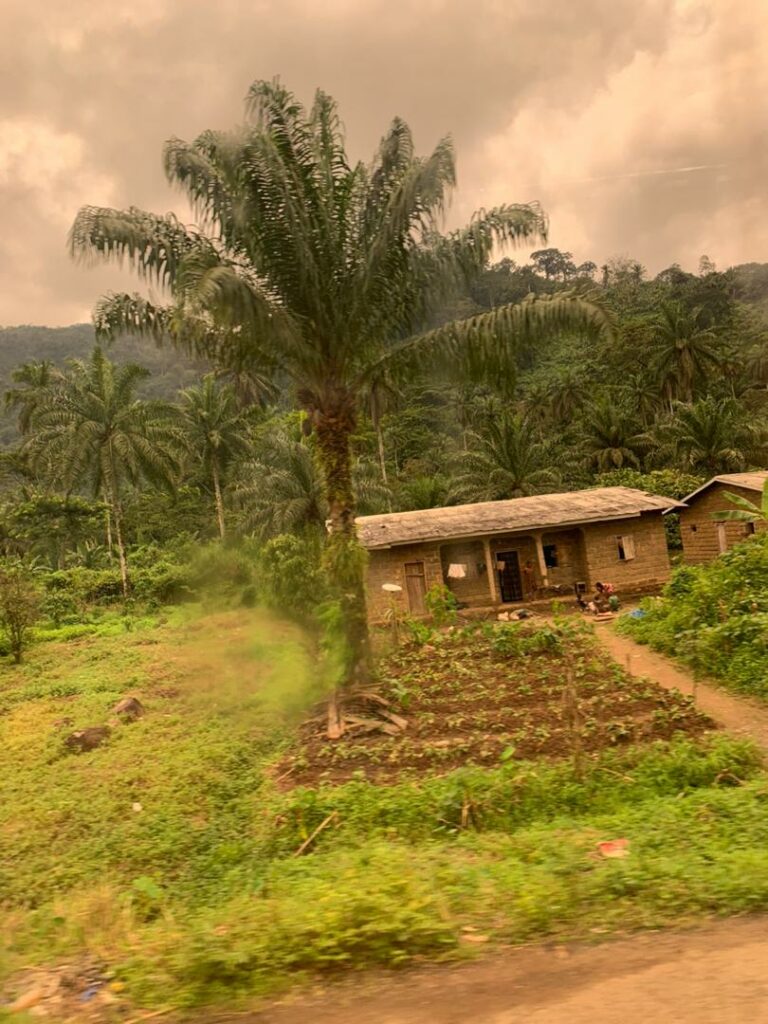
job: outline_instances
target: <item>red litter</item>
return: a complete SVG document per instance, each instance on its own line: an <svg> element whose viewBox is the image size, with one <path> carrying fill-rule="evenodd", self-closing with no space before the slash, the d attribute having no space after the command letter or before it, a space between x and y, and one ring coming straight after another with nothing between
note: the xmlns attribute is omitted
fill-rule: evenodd
<svg viewBox="0 0 768 1024"><path fill-rule="evenodd" d="M621 838L614 840L597 843L597 849L601 856L608 858L614 858L625 857L629 855L629 840L625 838Z"/></svg>

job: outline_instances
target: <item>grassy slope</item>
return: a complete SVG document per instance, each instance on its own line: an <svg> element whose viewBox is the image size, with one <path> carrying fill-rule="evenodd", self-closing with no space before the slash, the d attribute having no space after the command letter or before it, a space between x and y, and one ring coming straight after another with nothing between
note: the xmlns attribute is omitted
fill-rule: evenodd
<svg viewBox="0 0 768 1024"><path fill-rule="evenodd" d="M174 612L170 621L146 620L120 637L99 635L33 650L27 667L0 671L0 889L7 968L88 949L111 964L134 998L148 1006L200 1004L273 988L298 971L403 961L420 956L457 955L477 947L462 936L480 934L492 941L519 941L538 935L649 925L703 912L743 910L768 905L768 789L748 748L722 740L613 754L577 779L569 765L476 768L424 783L409 782L383 789L359 781L327 791L277 794L265 779L265 767L279 756L287 731L276 727L270 702L299 706L313 670L297 631L260 612L242 611L198 618ZM120 694L137 693L148 707L145 720L116 728L108 746L86 755L62 756L57 719L73 718L71 728L105 722ZM598 839L629 837L632 853L625 861L601 861L593 855ZM303 840L334 809L338 816L306 857L291 856ZM464 828L467 806L479 830ZM735 775L747 784L730 788Z"/></svg>

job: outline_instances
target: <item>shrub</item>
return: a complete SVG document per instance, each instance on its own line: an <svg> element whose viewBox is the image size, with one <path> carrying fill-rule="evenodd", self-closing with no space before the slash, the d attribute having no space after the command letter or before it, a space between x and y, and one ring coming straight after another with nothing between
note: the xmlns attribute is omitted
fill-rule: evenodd
<svg viewBox="0 0 768 1024"><path fill-rule="evenodd" d="M5 635L9 651L15 663L20 663L32 629L39 616L40 598L39 591L28 574L21 566L0 567L0 625Z"/></svg>
<svg viewBox="0 0 768 1024"><path fill-rule="evenodd" d="M724 680L738 689L768 698L768 534L761 534L737 546L711 563L694 567L685 566L675 571L661 598L649 599L642 603L642 618L623 617L618 623L621 630L665 653L679 657L694 668Z"/></svg>
<svg viewBox="0 0 768 1024"><path fill-rule="evenodd" d="M453 592L445 584L435 583L427 592L425 596L425 603L434 623L438 628L447 625L456 623L458 602Z"/></svg>

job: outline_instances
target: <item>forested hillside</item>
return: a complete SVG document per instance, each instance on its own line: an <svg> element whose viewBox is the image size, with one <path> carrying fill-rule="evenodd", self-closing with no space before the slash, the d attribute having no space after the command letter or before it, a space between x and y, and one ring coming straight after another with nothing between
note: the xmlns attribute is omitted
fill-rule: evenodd
<svg viewBox="0 0 768 1024"><path fill-rule="evenodd" d="M13 371L22 364L30 362L49 362L62 369L68 360L87 358L94 346L94 330L92 324L76 324L66 327L52 328L26 325L11 327L0 327L0 388L4 393L11 388ZM173 398L178 390L199 379L201 366L166 348L160 348L149 340L127 336L119 344L114 357L121 362L136 362L146 367L151 373L141 390L149 397ZM0 412L0 446L10 445L18 436L13 415L3 408Z"/></svg>
<svg viewBox="0 0 768 1024"><path fill-rule="evenodd" d="M518 349L516 369L491 381L461 384L430 375L403 382L382 380L372 392L354 438L354 473L360 509L365 512L406 509L588 486L598 482L629 482L681 497L697 480L712 474L765 465L768 452L768 264L748 264L719 273L704 257L698 275L672 267L651 279L631 260L576 265L569 254L552 249L538 252L522 267L507 259L486 269L472 286L457 291L431 314L434 322L480 313L532 295L575 291L594 295L610 317L613 333L599 339L558 331L547 341ZM135 399L161 400L160 419L176 425L165 430L166 479L136 470L125 494L127 541L169 541L174 535L214 536L226 527L267 538L286 532L320 530L327 513L313 439L303 435L290 392L245 369L199 385L209 366L152 341L125 336L104 349L104 361L145 367L134 382ZM46 395L76 386L71 359L89 362L94 345L93 327L84 324L63 328L5 327L0 334L0 382L6 395L1 437L6 448L4 485L6 518L30 495L72 488L85 499L103 497L87 465L66 485L47 459L62 437L45 419ZM215 486L207 455L188 450L202 415L200 403L216 406L230 425ZM198 398L179 396L189 385L198 385ZM54 377L39 376L47 362Z"/></svg>

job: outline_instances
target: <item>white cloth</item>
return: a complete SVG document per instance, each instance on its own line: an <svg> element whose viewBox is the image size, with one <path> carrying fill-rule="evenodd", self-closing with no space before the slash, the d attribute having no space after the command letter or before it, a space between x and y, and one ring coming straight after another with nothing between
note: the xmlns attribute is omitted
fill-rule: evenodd
<svg viewBox="0 0 768 1024"><path fill-rule="evenodd" d="M449 564L447 575L449 579L461 579L466 577L467 573L467 569L466 564L456 563Z"/></svg>

